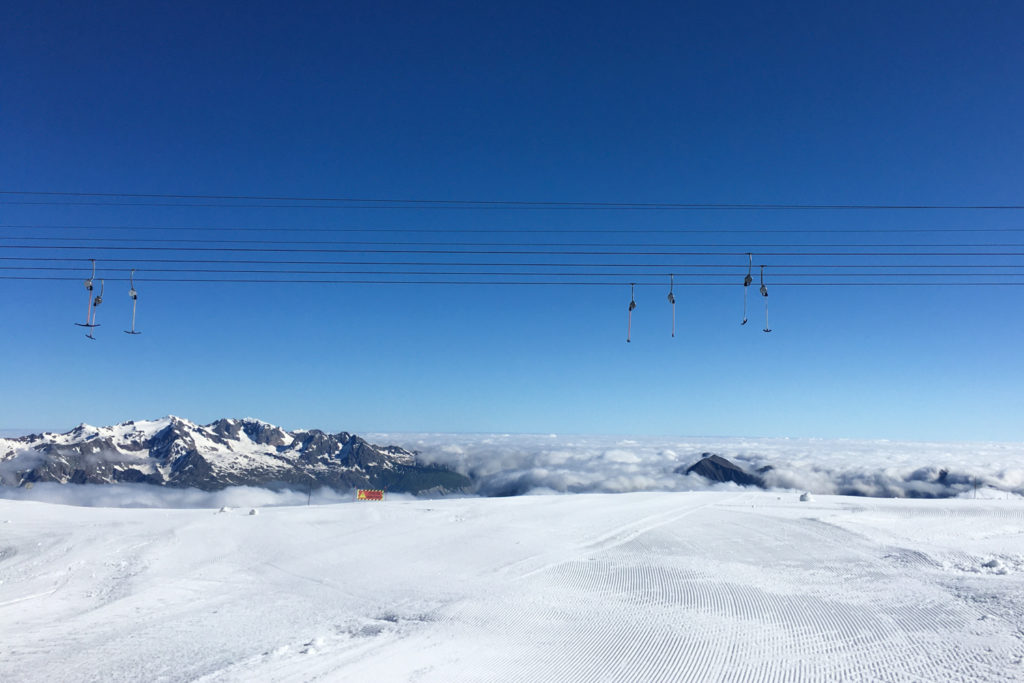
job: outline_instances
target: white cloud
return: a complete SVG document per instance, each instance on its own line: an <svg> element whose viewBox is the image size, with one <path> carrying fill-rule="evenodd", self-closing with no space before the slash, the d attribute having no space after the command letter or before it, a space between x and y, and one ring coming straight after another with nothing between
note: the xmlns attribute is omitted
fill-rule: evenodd
<svg viewBox="0 0 1024 683"><path fill-rule="evenodd" d="M0 487L0 498L24 500L88 507L151 508L241 508L306 505L308 491L276 490L256 487L238 486L210 492L192 488L174 488L143 484L115 484L77 485L45 482L35 484L30 488ZM322 488L313 490L310 500L311 505L329 504L353 501L352 491L341 492Z"/></svg>
<svg viewBox="0 0 1024 683"><path fill-rule="evenodd" d="M830 494L911 497L951 496L973 489L974 483L1024 493L1024 444L972 443L935 443L802 439L635 438L533 435L387 435L372 435L372 441L397 443L418 450L425 461L445 464L478 480L478 492L485 495L512 495L542 489L564 492L621 492L647 490L687 490L712 487L702 477L675 475L674 469L696 463L705 452L716 453L751 471L770 465L764 476L768 486Z"/></svg>
<svg viewBox="0 0 1024 683"><path fill-rule="evenodd" d="M713 484L700 477L675 474L674 469L696 463L706 452L719 454L752 472L767 465L773 468L763 475L768 486L824 494L912 497L973 495L975 485L1024 495L1024 444L956 444L804 439L735 439L635 438L535 435L426 435L376 434L367 436L375 443L393 443L418 450L422 461L447 465L475 479L477 494L495 496L534 493L564 493L703 490L736 488L731 484ZM273 505L305 505L307 492L235 486L218 493L130 484L89 486L38 484L30 490L0 486L0 497L90 506L131 507L255 507ZM351 493L314 490L313 504L351 501Z"/></svg>

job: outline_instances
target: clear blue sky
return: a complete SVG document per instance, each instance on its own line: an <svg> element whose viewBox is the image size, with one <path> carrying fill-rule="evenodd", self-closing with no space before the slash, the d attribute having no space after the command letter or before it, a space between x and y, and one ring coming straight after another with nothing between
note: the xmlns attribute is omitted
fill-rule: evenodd
<svg viewBox="0 0 1024 683"><path fill-rule="evenodd" d="M292 3L11 3L0 26L0 190L601 202L866 204L1024 204L1023 5L1008 2L708 3ZM79 281L0 280L0 429L66 429L81 421L103 424L175 413L202 422L247 414L285 425L361 431L467 431L914 438L938 440L1024 440L1023 287L771 287L771 334L762 334L761 299L751 290L751 324L741 328L742 287L677 287L678 334L672 340L665 286L638 287L632 344L625 344L628 286L257 285L150 282L140 264L139 337L120 334L131 323L126 284L110 270L95 343L83 338L86 292ZM722 229L695 237L649 234L483 234L489 240L740 243L739 253L782 242L1024 242L1022 233L850 234L851 228L1022 227L1022 211L781 211L333 209L25 204L33 197L0 195L1 225L268 226L281 231L226 235L250 240L344 240L346 235L302 233L297 228L532 229ZM87 258L146 256L141 253L17 251L4 239L0 254L82 258L80 272L4 271L9 275L87 276ZM217 235L171 230L146 234L94 230L93 237L214 239ZM735 228L830 230L834 235L728 234ZM0 227L4 238L85 234ZM786 257L763 257L769 273Z"/></svg>

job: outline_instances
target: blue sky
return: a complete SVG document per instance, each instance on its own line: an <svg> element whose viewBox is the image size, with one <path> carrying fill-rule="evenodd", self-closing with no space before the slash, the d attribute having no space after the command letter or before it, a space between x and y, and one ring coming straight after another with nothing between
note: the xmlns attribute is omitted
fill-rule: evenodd
<svg viewBox="0 0 1024 683"><path fill-rule="evenodd" d="M101 6L10 2L0 33L0 190L535 201L848 204L1020 204L1024 169L1022 8L1013 3L589 3L493 5L489 3L105 3ZM0 429L65 429L81 421L102 424L174 413L202 422L248 414L280 424L360 431L466 431L911 438L942 440L1024 440L1021 287L770 287L772 335L762 334L761 299L751 291L751 324L741 328L742 287L677 287L677 337L671 339L667 285L638 286L632 343L625 344L627 287L158 283L139 261L139 337L119 333L130 324L130 301L112 258L161 257L154 252L10 250L14 237L86 235L79 232L0 227L0 254L79 256L81 271L48 273L84 279L91 257L109 277L95 343L71 325L85 315L86 291L75 281L1 280ZM101 238L189 238L210 246L218 234L169 226L262 226L273 232L220 234L220 239L344 241L355 236L301 232L301 228L540 230L620 229L623 233L362 233L358 239L608 243L730 243L740 253L778 242L1024 242L1016 233L848 233L939 227L1016 228L1020 211L725 211L117 206L25 204L40 197L2 195L0 225L168 226L160 232L90 231ZM635 263L673 262L647 279L687 270L696 259L665 256ZM721 230L688 237L641 230ZM769 278L788 258L763 256ZM780 229L816 229L825 234L767 234ZM888 257L856 263L910 263Z"/></svg>

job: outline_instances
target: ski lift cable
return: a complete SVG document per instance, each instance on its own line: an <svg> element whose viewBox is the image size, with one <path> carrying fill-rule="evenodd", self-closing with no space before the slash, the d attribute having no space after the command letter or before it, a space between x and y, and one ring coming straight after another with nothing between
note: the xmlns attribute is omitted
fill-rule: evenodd
<svg viewBox="0 0 1024 683"><path fill-rule="evenodd" d="M530 267L589 268L593 267L612 268L674 268L685 267L735 270L742 267L731 263L709 263L687 262L661 263L628 263L599 261L577 262L499 261L429 261L329 260L235 259L216 258L210 259L154 258L136 257L132 258L108 258L104 260L109 263L217 264L230 265L307 265L366 266L459 267ZM1024 269L1024 264L986 263L977 264L951 263L922 264L912 263L847 263L797 263L777 264L775 268L806 269L848 269L855 268L877 270L906 269ZM25 256L0 256L0 261L17 262L81 263L84 259L75 257Z"/></svg>
<svg viewBox="0 0 1024 683"><path fill-rule="evenodd" d="M371 254L517 255L578 256L733 256L748 252L722 251L615 251L593 250L537 250L529 249L483 250L407 249L334 249L239 247L106 246L73 245L6 245L7 249L40 250L141 251L176 252L277 253L326 253ZM772 251L759 253L766 256L797 257L824 256L859 257L933 257L946 256L969 257L1007 257L1024 256L1024 252L1001 251L997 252L951 251L934 252L912 251Z"/></svg>
<svg viewBox="0 0 1024 683"><path fill-rule="evenodd" d="M648 203L626 202L549 201L380 198L304 196L205 194L164 193L92 192L73 192L0 189L0 195L8 196L57 197L79 197L119 199L207 200L288 202L315 202L333 204L366 203L404 205L479 206L520 207L570 207L688 209L706 209L710 208L739 209L830 210L1024 210L1024 205L976 204L972 205L936 204L812 204L790 203L686 203L672 202Z"/></svg>
<svg viewBox="0 0 1024 683"><path fill-rule="evenodd" d="M306 275L338 274L367 275L377 274L384 275L490 276L583 277L599 275L626 278L634 281L637 277L654 276L658 273L627 272L623 273L554 271L456 270L397 270L377 268L367 270L355 269L329 270L301 269L235 269L213 268L148 268L148 273L173 273L190 274L194 273ZM1021 274L1013 272L896 272L830 272L825 265L820 268L822 272L786 272L781 266L777 268L777 277L923 277L927 278L948 277L978 278L991 277L1008 277ZM29 271L74 272L80 269L72 266L0 266L0 271ZM725 272L705 272L697 270L679 275L684 278L710 277L715 278L734 278L733 274ZM125 272L136 270L125 268L108 268L107 272ZM982 271L988 267L970 267ZM400 264L417 266L419 264Z"/></svg>
<svg viewBox="0 0 1024 683"><path fill-rule="evenodd" d="M611 280L537 281L509 280L427 280L335 279L192 278L146 278L146 283L212 283L235 284L286 284L309 285L333 284L382 285L425 285L506 286L598 286L621 287L624 282ZM880 287L884 286L907 287L920 286L924 287L947 286L951 287L974 286L983 287L1024 286L1024 280L992 282L906 282L902 281L882 282L790 281L773 283L777 286L804 287L842 286L847 287ZM74 277L37 276L14 276L0 275L0 280L13 281L76 281ZM700 287L735 286L728 282L697 281L680 284L689 287ZM637 286L664 286L662 282L632 282ZM115 281L127 282L129 278L106 278Z"/></svg>
<svg viewBox="0 0 1024 683"><path fill-rule="evenodd" d="M283 209L358 210L455 210L498 211L514 209L522 211L663 211L670 207L638 206L517 206L511 207L487 205L468 206L462 205L406 205L373 203L344 205L301 203L200 202L110 201L83 201L79 200L59 201L35 201L0 199L0 205L17 206L78 207L135 207L158 208L208 208ZM708 211L759 210L753 207L709 207L678 207L682 209ZM980 208L1010 208L1008 207L976 207ZM769 210L768 206L760 210Z"/></svg>
<svg viewBox="0 0 1024 683"><path fill-rule="evenodd" d="M25 224L0 224L0 229L69 230L100 231L104 230L157 231L248 232L265 232L288 233L304 232L323 233L396 233L419 234L648 234L825 234L833 235L856 234L955 233L1024 233L1024 227L984 227L980 226L923 228L919 227L869 228L758 228L736 227L703 228L695 227L649 228L635 227L613 228L536 228L462 227L442 228L337 226L333 227L307 227L292 225L266 226L173 225L165 226L143 225L123 225L40 224L29 223Z"/></svg>
<svg viewBox="0 0 1024 683"><path fill-rule="evenodd" d="M1024 210L1024 205L955 205L911 206L880 205L874 206L840 205L661 205L485 205L443 204L403 204L383 203L379 200L370 200L365 204L348 204L344 205L315 203L311 199L305 203L258 203L243 201L215 201L203 202L169 201L86 201L74 199L65 201L0 199L0 205L21 206L84 207L207 208L361 210L393 210L420 211L424 210L523 211L633 211L758 212L810 211L913 210L1009 211Z"/></svg>
<svg viewBox="0 0 1024 683"><path fill-rule="evenodd" d="M474 247L584 248L591 247L640 249L645 248L728 248L750 246L742 243L655 243L640 242L620 243L588 242L523 242L412 241L398 240L378 241L355 240L260 240L260 244L275 245L372 246L412 247L425 246ZM1004 243L981 242L977 243L885 243L841 242L815 243L789 242L760 244L755 246L767 248L909 248L920 249L955 248L1024 248L1024 242ZM64 236L0 236L0 240L9 241L37 242L124 243L124 239L114 238ZM136 238L131 241L136 244L251 244L253 239L147 238Z"/></svg>

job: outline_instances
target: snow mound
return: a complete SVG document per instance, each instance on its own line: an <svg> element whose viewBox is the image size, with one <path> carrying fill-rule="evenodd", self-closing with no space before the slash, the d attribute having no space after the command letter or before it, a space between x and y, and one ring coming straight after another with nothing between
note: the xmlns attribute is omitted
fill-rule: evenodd
<svg viewBox="0 0 1024 683"><path fill-rule="evenodd" d="M1016 500L892 500L818 496L813 509L771 491L709 492L423 500L391 499L386 508L354 504L278 507L257 524L213 516L214 510L87 508L0 499L0 520L13 520L0 537L0 681L88 680L131 681L373 680L433 683L473 680L575 681L1024 680L1019 623L1024 611L1024 503ZM234 510L260 510L251 502Z"/></svg>

